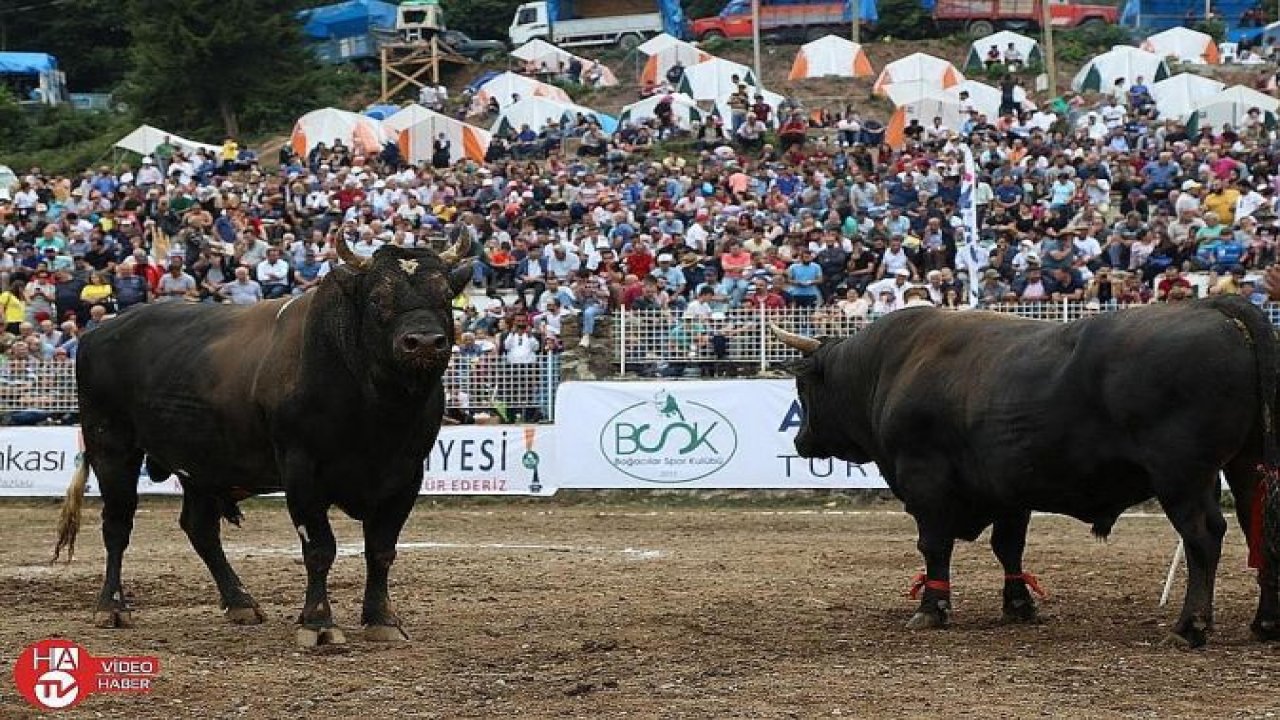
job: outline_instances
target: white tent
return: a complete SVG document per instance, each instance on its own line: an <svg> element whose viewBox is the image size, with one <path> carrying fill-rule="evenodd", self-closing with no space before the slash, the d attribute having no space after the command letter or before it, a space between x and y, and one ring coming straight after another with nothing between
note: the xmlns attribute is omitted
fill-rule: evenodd
<svg viewBox="0 0 1280 720"><path fill-rule="evenodd" d="M793 80L830 76L847 77L870 77L873 73L872 66L862 46L845 38L833 35L828 35L801 46L794 61L788 79Z"/></svg>
<svg viewBox="0 0 1280 720"><path fill-rule="evenodd" d="M967 80L943 91L941 96L959 104L966 112L971 108L987 116L989 120L993 121L998 117L1002 98L1002 93L1000 89L974 80ZM1035 106L1027 101L1026 92L1021 86L1015 86L1013 95L1014 100L1023 109L1030 109ZM967 93L967 98L962 98L961 93Z"/></svg>
<svg viewBox="0 0 1280 720"><path fill-rule="evenodd" d="M417 103L412 103L399 110L382 122L384 129L396 135L405 128L418 122L439 114Z"/></svg>
<svg viewBox="0 0 1280 720"><path fill-rule="evenodd" d="M1187 127L1193 132L1206 125L1211 125L1217 129L1228 124L1233 128L1241 128L1249 122L1249 111L1256 109L1261 112L1256 121L1264 123L1267 128L1274 128L1276 124L1277 112L1280 108L1280 100L1247 87L1238 85L1229 88L1195 103Z"/></svg>
<svg viewBox="0 0 1280 720"><path fill-rule="evenodd" d="M1002 61L1009 46L1012 45L1020 57L1024 66L1033 65L1043 65L1044 59L1040 44L1035 39L1010 31L1001 31L974 41L971 46L965 64L965 70L982 70L985 66L992 45L998 50Z"/></svg>
<svg viewBox="0 0 1280 720"><path fill-rule="evenodd" d="M915 119L924 127L932 127L934 118L941 118L941 126L958 133L968 116L960 105L952 100L940 97L932 97L917 100L900 106L896 108L886 128L885 141L892 148L899 149L906 144L906 136L903 130Z"/></svg>
<svg viewBox="0 0 1280 720"><path fill-rule="evenodd" d="M678 63L686 68L711 60L714 56L688 43L664 34L656 37L636 48L647 57L640 73L641 86L654 86L665 81L667 72Z"/></svg>
<svg viewBox="0 0 1280 720"><path fill-rule="evenodd" d="M357 153L371 154L379 152L385 142L396 139L382 126L382 122L364 115L333 108L324 108L305 114L295 122L290 145L299 156L305 157L312 148L322 142L331 147L337 139Z"/></svg>
<svg viewBox="0 0 1280 720"><path fill-rule="evenodd" d="M521 126L526 124L535 132L540 132L551 119L562 124L573 121L578 114L596 117L605 132L611 132L616 128L617 122L614 118L589 108L544 97L528 97L503 109L491 129L491 134L498 135L510 131L519 132Z"/></svg>
<svg viewBox="0 0 1280 720"><path fill-rule="evenodd" d="M787 99L780 94L761 88L750 88L750 102L755 103L755 94L760 94L773 111L767 124L771 127L776 127L780 124L779 107ZM714 112L726 121L726 129L731 129L728 124L732 112L729 103L731 92L721 97L716 99L714 105Z"/></svg>
<svg viewBox="0 0 1280 720"><path fill-rule="evenodd" d="M484 112L491 98L496 99L499 108L504 108L515 102L513 96L518 95L520 99L539 97L547 98L567 103L571 102L570 96L561 88L524 76L509 72L504 72L484 83L478 90L473 101L472 111L476 113Z"/></svg>
<svg viewBox="0 0 1280 720"><path fill-rule="evenodd" d="M415 113L417 119L397 130L397 141L403 157L410 163L431 162L435 139L443 133L450 143L450 164L466 158L476 162L483 162L491 139L491 132L424 108L422 113ZM396 114L393 118L406 113L407 109Z"/></svg>
<svg viewBox="0 0 1280 720"><path fill-rule="evenodd" d="M18 176L8 166L0 165L0 198L6 199L11 199L10 192L16 192L20 182Z"/></svg>
<svg viewBox="0 0 1280 720"><path fill-rule="evenodd" d="M143 155L149 155L168 138L171 144L188 152L194 152L200 150L215 151L220 150L218 146L191 141L180 136L143 124L114 144L114 147Z"/></svg>
<svg viewBox="0 0 1280 720"><path fill-rule="evenodd" d="M678 127L688 129L695 122L704 122L706 113L701 110L693 99L686 95L680 93L670 94L673 113L673 122ZM624 107L619 117L619 123L636 122L643 122L655 117L655 108L663 101L663 96L656 95Z"/></svg>
<svg viewBox="0 0 1280 720"><path fill-rule="evenodd" d="M1147 84L1158 82L1170 75L1167 64L1159 55L1129 46L1115 46L1112 50L1097 56L1084 65L1072 81L1072 89L1078 92L1092 91L1099 92L1112 92L1117 86L1117 81L1121 81L1120 86L1126 89L1141 77Z"/></svg>
<svg viewBox="0 0 1280 720"><path fill-rule="evenodd" d="M915 81L930 83L938 90L943 90L965 80L963 74L949 62L941 58L922 53L915 53L886 65L879 76L873 89L876 94L887 95L889 86L896 83Z"/></svg>
<svg viewBox="0 0 1280 720"><path fill-rule="evenodd" d="M511 56L540 68L545 68L554 72L568 66L576 58L584 70L588 68L595 62L570 53L540 38L535 38L511 52ZM600 63L601 75L600 86L616 86L619 82L610 68Z"/></svg>
<svg viewBox="0 0 1280 720"><path fill-rule="evenodd" d="M1225 89L1225 84L1213 79L1190 73L1181 73L1150 85L1149 89L1161 117L1181 119L1189 114L1198 100L1213 96Z"/></svg>
<svg viewBox="0 0 1280 720"><path fill-rule="evenodd" d="M1175 27L1152 35L1142 43L1141 48L1162 58L1170 58L1178 62L1198 64L1220 64L1219 48L1213 37L1207 34L1183 27Z"/></svg>
<svg viewBox="0 0 1280 720"><path fill-rule="evenodd" d="M719 58L712 59L686 68L678 90L696 100L716 100L722 97L727 97L737 89L732 79L736 75L741 83L751 86L758 84L751 69L746 66Z"/></svg>

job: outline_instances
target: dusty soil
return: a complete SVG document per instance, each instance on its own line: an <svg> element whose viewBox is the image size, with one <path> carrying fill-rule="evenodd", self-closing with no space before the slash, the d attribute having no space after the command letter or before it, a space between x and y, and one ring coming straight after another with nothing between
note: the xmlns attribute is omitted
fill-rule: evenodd
<svg viewBox="0 0 1280 720"><path fill-rule="evenodd" d="M1164 519L1148 515L1122 518L1109 545L1093 542L1085 526L1060 518L1034 519L1027 561L1050 591L1039 626L999 625L1000 571L984 542L960 546L955 559L956 611L952 629L912 633L902 629L914 606L902 594L919 565L910 518L893 511L704 508L629 504L578 506L520 503L423 505L414 512L393 577L392 596L415 641L398 647L366 643L354 627L363 578L354 522L336 523L343 550L330 584L337 617L349 630L349 645L303 652L294 647L292 620L302 597L303 575L282 503L248 502L246 528L226 531L228 554L268 615L266 625L238 628L221 619L211 581L178 528L175 501L146 500L125 565L127 586L137 598L134 630L96 630L88 622L102 567L95 507L89 506L79 555L71 566L47 566L53 504L0 505L0 652L8 666L23 646L44 636L66 636L96 654L158 654L164 670L151 696L92 696L69 716L149 718L564 717L600 718L1031 717L1271 717L1280 707L1275 690L1280 649L1250 641L1247 630L1255 595L1240 534L1233 528L1218 581L1218 631L1205 651L1186 652L1161 646L1174 610L1156 605L1174 540ZM0 718L35 717L16 695L7 675L0 690Z"/></svg>

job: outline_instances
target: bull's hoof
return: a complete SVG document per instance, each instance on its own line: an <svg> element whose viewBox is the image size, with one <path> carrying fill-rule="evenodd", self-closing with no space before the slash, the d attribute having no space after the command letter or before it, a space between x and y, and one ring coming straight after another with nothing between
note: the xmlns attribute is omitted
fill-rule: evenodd
<svg viewBox="0 0 1280 720"><path fill-rule="evenodd" d="M1038 624L1040 621L1036 606L1032 603L1029 602L1025 603L1021 603L1005 605L1002 612L1002 622L1006 624Z"/></svg>
<svg viewBox="0 0 1280 720"><path fill-rule="evenodd" d="M225 617L232 623L238 625L255 625L262 624L266 619L264 613L256 605L244 607L230 607L225 610Z"/></svg>
<svg viewBox="0 0 1280 720"><path fill-rule="evenodd" d="M1256 640L1268 642L1280 640L1280 621L1274 620L1261 620L1255 619L1250 626L1251 633Z"/></svg>
<svg viewBox="0 0 1280 720"><path fill-rule="evenodd" d="M340 628L334 627L317 628L299 627L296 633L296 642L299 647L310 648L327 645L346 645L346 637Z"/></svg>
<svg viewBox="0 0 1280 720"><path fill-rule="evenodd" d="M130 610L120 609L103 609L95 612L93 620L94 626L98 628L108 629L121 628L130 628L134 626Z"/></svg>
<svg viewBox="0 0 1280 720"><path fill-rule="evenodd" d="M364 639L373 642L385 642L389 643L408 642L410 639L406 632L399 626L389 625L368 625L364 631Z"/></svg>
<svg viewBox="0 0 1280 720"><path fill-rule="evenodd" d="M1196 649L1204 646L1207 642L1210 624L1202 620L1196 619L1187 619L1179 622L1166 640L1166 645L1188 649Z"/></svg>
<svg viewBox="0 0 1280 720"><path fill-rule="evenodd" d="M905 627L910 630L920 630L940 628L946 628L947 622L944 617L937 614L925 612L916 612L908 622Z"/></svg>

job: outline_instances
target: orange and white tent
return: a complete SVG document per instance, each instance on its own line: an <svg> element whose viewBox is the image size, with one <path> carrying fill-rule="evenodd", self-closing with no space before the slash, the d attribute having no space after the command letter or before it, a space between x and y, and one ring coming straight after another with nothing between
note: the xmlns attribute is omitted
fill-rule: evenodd
<svg viewBox="0 0 1280 720"><path fill-rule="evenodd" d="M1172 59L1179 62L1195 64L1220 64L1221 60L1218 46L1213 37L1207 34L1183 27L1174 27L1162 32L1151 35L1142 44L1140 48L1166 59Z"/></svg>
<svg viewBox="0 0 1280 720"><path fill-rule="evenodd" d="M869 77L874 73L871 64L861 45L839 36L828 35L805 44L800 48L793 63L788 79L793 80L830 76L845 77Z"/></svg>
<svg viewBox="0 0 1280 720"><path fill-rule="evenodd" d="M450 163L455 163L464 158L477 162L483 162L491 139L491 134L485 130L424 108L425 114L414 112L414 121L398 130L397 142L404 158L411 163L430 162L436 140L442 133L450 142ZM407 112L407 108L391 116L395 118Z"/></svg>
<svg viewBox="0 0 1280 720"><path fill-rule="evenodd" d="M969 117L961 105L953 99L938 96L919 99L896 108L886 128L885 143L894 149L901 149L906 143L905 129L913 119L926 128L932 126L935 118L940 118L941 126L957 134Z"/></svg>
<svg viewBox="0 0 1280 720"><path fill-rule="evenodd" d="M372 154L379 152L387 141L395 139L384 127L379 120L363 115L334 108L324 108L305 114L296 121L290 141L292 149L299 155L305 157L310 150L321 143L332 146L337 139L357 153Z"/></svg>
<svg viewBox="0 0 1280 720"><path fill-rule="evenodd" d="M584 71L592 65L594 61L577 56L559 47L540 38L535 38L511 52L511 56L530 64L540 69L545 68L556 73L562 68L567 68L573 60L577 59ZM618 81L612 70L606 64L600 63L601 77L599 86L618 86Z"/></svg>
<svg viewBox="0 0 1280 720"><path fill-rule="evenodd" d="M941 58L922 53L915 53L888 64L884 67L875 84L873 90L876 94L887 95L889 86L896 83L916 81L929 84L939 90L944 90L965 80L963 74L951 63Z"/></svg>
<svg viewBox="0 0 1280 720"><path fill-rule="evenodd" d="M517 101L516 96L520 99L542 97L565 103L572 103L571 98L563 89L525 76L510 72L505 72L484 83L478 90L473 100L472 111L476 113L484 112L491 97L496 99L499 108L505 108Z"/></svg>
<svg viewBox="0 0 1280 720"><path fill-rule="evenodd" d="M665 81L667 72L678 63L687 68L712 59L714 56L692 45L664 33L649 40L637 47L638 51L647 56L646 60L641 70L640 79L642 86L653 86Z"/></svg>

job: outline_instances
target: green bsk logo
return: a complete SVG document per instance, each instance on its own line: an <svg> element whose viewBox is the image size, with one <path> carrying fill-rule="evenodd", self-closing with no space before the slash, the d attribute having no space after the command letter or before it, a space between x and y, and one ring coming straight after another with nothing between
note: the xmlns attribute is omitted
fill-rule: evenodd
<svg viewBox="0 0 1280 720"><path fill-rule="evenodd" d="M736 454L738 440L735 427L724 414L706 404L694 401L682 401L666 391L659 391L653 401L636 403L625 408L606 421L600 435L600 452L609 463L628 476L647 482L666 484L688 483L710 476L725 467Z"/></svg>

